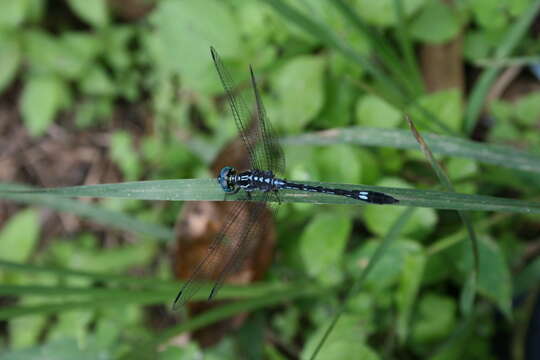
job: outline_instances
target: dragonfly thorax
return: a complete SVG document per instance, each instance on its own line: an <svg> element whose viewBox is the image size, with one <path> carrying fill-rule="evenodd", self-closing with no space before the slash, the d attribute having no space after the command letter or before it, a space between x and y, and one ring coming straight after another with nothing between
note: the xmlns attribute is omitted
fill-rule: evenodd
<svg viewBox="0 0 540 360"><path fill-rule="evenodd" d="M267 171L255 169L245 171L238 173L234 167L225 167L219 172L218 181L223 190L228 193L237 191L241 188L248 192L256 190L269 191L278 189L282 183L282 181L276 178L272 171Z"/></svg>

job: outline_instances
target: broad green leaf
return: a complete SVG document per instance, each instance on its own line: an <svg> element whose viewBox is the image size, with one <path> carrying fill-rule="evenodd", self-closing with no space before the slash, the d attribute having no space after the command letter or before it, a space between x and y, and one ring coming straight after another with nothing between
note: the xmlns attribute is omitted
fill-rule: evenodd
<svg viewBox="0 0 540 360"><path fill-rule="evenodd" d="M19 45L16 40L16 39L7 35L2 35L0 38L0 69L2 69L0 72L0 93L3 92L6 87L9 86L12 81L17 73L21 60L21 54Z"/></svg>
<svg viewBox="0 0 540 360"><path fill-rule="evenodd" d="M519 98L515 105L516 109L516 115L517 119L521 124L529 126L537 126L540 122L540 91L536 91L527 94Z"/></svg>
<svg viewBox="0 0 540 360"><path fill-rule="evenodd" d="M402 120L401 114L398 110L378 97L371 95L367 95L359 99L356 106L356 119L358 124L361 125L373 127L392 128L396 127Z"/></svg>
<svg viewBox="0 0 540 360"><path fill-rule="evenodd" d="M64 78L72 80L77 79L84 73L85 68L93 59L85 56L81 51L80 47L84 46L82 41L78 48L73 46L74 40L66 36L59 38L40 30L27 30L23 35L25 54L28 58L31 71L41 76L48 75L60 76Z"/></svg>
<svg viewBox="0 0 540 360"><path fill-rule="evenodd" d="M139 157L136 151L135 151L132 137L127 132L115 132L111 138L111 158L122 170L125 178L129 180L134 180L138 178L140 171L140 164Z"/></svg>
<svg viewBox="0 0 540 360"><path fill-rule="evenodd" d="M21 111L25 125L32 136L38 136L43 135L49 126L54 120L58 112L66 101L67 88L61 80L53 77L40 77L34 76L29 79L25 85L22 95L21 106Z"/></svg>
<svg viewBox="0 0 540 360"><path fill-rule="evenodd" d="M499 308L508 318L512 318L511 307L512 293L510 269L503 253L497 243L483 236L478 243L479 247L479 262L478 291L495 303ZM458 251L456 258L460 259L457 263L463 274L467 274L471 271L473 264L472 254L468 243L460 243L456 250Z"/></svg>
<svg viewBox="0 0 540 360"><path fill-rule="evenodd" d="M90 95L105 96L114 96L116 88L114 83L111 80L104 69L97 65L96 65L86 71L81 80L80 86L82 91L86 94Z"/></svg>
<svg viewBox="0 0 540 360"><path fill-rule="evenodd" d="M28 0L19 0L13 1L9 0L0 1L0 29L5 28L11 29L16 27L21 24L24 19L27 10L28 4Z"/></svg>
<svg viewBox="0 0 540 360"><path fill-rule="evenodd" d="M10 348L13 350L27 348L31 346L35 346L39 342L39 338L43 331L48 319L44 316L36 315L34 316L29 316L15 319L11 319L8 323L8 328L10 336ZM3 356L0 358L4 359L7 357Z"/></svg>
<svg viewBox="0 0 540 360"><path fill-rule="evenodd" d="M465 178L473 176L478 172L478 166L476 162L472 160L468 159L458 158L450 158L447 163L447 169L449 177L454 181L458 181Z"/></svg>
<svg viewBox="0 0 540 360"><path fill-rule="evenodd" d="M151 21L156 28L154 52L155 61L160 65L160 69L181 75L183 84L188 88L202 90L209 88L209 82L217 84L218 80L211 65L212 62L209 49L211 45L215 47L224 60L242 57L240 34L236 25L237 20L231 10L225 2L211 0L183 1L165 0L159 2L151 17ZM245 62L245 79L248 79L249 72Z"/></svg>
<svg viewBox="0 0 540 360"><path fill-rule="evenodd" d="M310 276L315 277L324 282L335 282L341 258L351 230L352 224L350 219L341 215L335 214L319 214L308 224L301 236L299 243L300 254L303 260L307 272Z"/></svg>
<svg viewBox="0 0 540 360"><path fill-rule="evenodd" d="M366 0L357 0L355 8L367 22L375 25L384 26L395 25L397 21L397 16L395 4L395 1L391 0L380 0L376 1ZM424 4L425 0L403 0L402 3L405 15L408 16L414 13Z"/></svg>
<svg viewBox="0 0 540 360"><path fill-rule="evenodd" d="M459 130L462 124L462 115L463 111L462 106L462 97L461 92L457 89L438 91L437 93L425 95L418 100L424 109L433 113L437 114L439 120L449 127L450 129ZM416 123L421 122L417 119L425 118L424 122L430 120L420 111L415 108L410 108L409 113L412 120Z"/></svg>
<svg viewBox="0 0 540 360"><path fill-rule="evenodd" d="M28 209L19 212L8 220L7 224L2 229L0 233L0 259L18 262L25 262L31 254L38 240L39 231L40 227L38 217L38 213L33 209Z"/></svg>
<svg viewBox="0 0 540 360"><path fill-rule="evenodd" d="M502 28L506 25L508 21L507 8L507 4L512 1L506 2L500 2L488 0L471 0L470 4L474 18L479 25L486 28Z"/></svg>
<svg viewBox="0 0 540 360"><path fill-rule="evenodd" d="M397 328L397 332L401 343L405 343L409 333L409 327L411 318L422 280L423 275L426 262L426 256L418 244L414 242L408 242L409 247L408 251L405 255L400 276L398 289L396 295L396 299L398 311Z"/></svg>
<svg viewBox="0 0 540 360"><path fill-rule="evenodd" d="M413 325L412 333L412 337L415 343L420 344L432 343L432 342L446 338L452 331L456 323L456 304L452 298L433 293L427 293L421 297L418 307L418 313Z"/></svg>
<svg viewBox="0 0 540 360"><path fill-rule="evenodd" d="M71 312L59 313L53 325L48 329L47 334L48 332L47 338L49 341L60 340L66 338L76 338L80 341L86 341L92 321L94 320L95 315L93 311L75 311Z"/></svg>
<svg viewBox="0 0 540 360"><path fill-rule="evenodd" d="M90 1L86 0L67 0L68 3L73 11L82 19L91 25L97 28L103 27L109 23L109 16L107 4L106 0L94 0Z"/></svg>
<svg viewBox="0 0 540 360"><path fill-rule="evenodd" d="M281 108L280 115L275 118L275 122L279 128L285 129L286 133L297 133L311 120L315 117L322 108L324 99L323 71L325 63L324 59L320 57L308 56L303 56L295 58L286 64L277 74L274 82L275 86L275 91L279 99ZM302 96L294 96L294 94L302 94Z"/></svg>
<svg viewBox="0 0 540 360"><path fill-rule="evenodd" d="M81 31L67 31L62 33L61 40L62 48L73 54L73 57L77 59L80 63L79 67L84 68L89 65L93 65L97 56L100 55L103 50L107 48L106 44L104 44L99 35ZM81 73L75 72L77 79L80 74Z"/></svg>
<svg viewBox="0 0 540 360"><path fill-rule="evenodd" d="M370 206L365 209L363 214L366 226L373 233L383 237L391 226L401 215L407 209L406 208ZM416 210L402 230L402 234L409 235L414 234L421 237L432 231L437 221L437 214L431 209L421 208ZM388 179L381 182L382 185L389 186L410 187L401 180L393 179Z"/></svg>
<svg viewBox="0 0 540 360"><path fill-rule="evenodd" d="M128 71L133 61L134 54L130 49L130 44L135 34L134 28L129 26L116 26L114 27L108 28L103 37L103 41L107 49L105 53L108 62L117 72L124 71Z"/></svg>
<svg viewBox="0 0 540 360"><path fill-rule="evenodd" d="M380 358L375 351L370 348L363 340L365 337L365 330L357 317L349 314L344 314L338 321L331 334L330 333L325 346L321 348L317 356L318 360L342 359L345 360L361 359L370 360L379 360ZM314 335L310 336L305 346L302 351L300 359L310 359L326 329L328 325L319 328Z"/></svg>
<svg viewBox="0 0 540 360"><path fill-rule="evenodd" d="M456 9L452 9L449 5L441 1L428 1L426 5L422 9L418 17L412 22L410 31L412 35L421 41L428 43L443 43L448 41L457 35L460 30L460 22L457 16Z"/></svg>
<svg viewBox="0 0 540 360"><path fill-rule="evenodd" d="M319 176L318 179L322 181L326 181L350 183L358 183L362 172L362 166L359 162L357 150L349 145L335 145L337 146L325 147L317 150L315 160L320 170L318 172ZM339 162L335 161L340 158Z"/></svg>

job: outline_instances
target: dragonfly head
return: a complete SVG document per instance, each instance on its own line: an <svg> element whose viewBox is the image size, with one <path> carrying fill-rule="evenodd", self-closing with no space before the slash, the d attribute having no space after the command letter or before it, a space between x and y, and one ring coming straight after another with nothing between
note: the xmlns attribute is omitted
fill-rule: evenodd
<svg viewBox="0 0 540 360"><path fill-rule="evenodd" d="M235 184L233 180L233 179L236 174L236 169L233 167L227 166L223 168L222 168L218 177L218 182L222 188L224 192L233 192L235 189Z"/></svg>

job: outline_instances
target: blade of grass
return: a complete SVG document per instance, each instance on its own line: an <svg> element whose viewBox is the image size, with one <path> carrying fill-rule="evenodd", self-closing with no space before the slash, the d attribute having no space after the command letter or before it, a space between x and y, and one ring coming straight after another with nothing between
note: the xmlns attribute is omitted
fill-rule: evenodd
<svg viewBox="0 0 540 360"><path fill-rule="evenodd" d="M481 143L454 137L431 134L423 134L425 141L433 153L437 154L468 158L484 163L534 173L540 173L540 156L504 146ZM418 144L412 135L407 130L360 127L334 129L308 134L283 138L281 143L291 145L320 145L343 144L353 144L365 146L374 146L404 149L418 149Z"/></svg>
<svg viewBox="0 0 540 360"><path fill-rule="evenodd" d="M124 286L128 285L164 287L175 289L182 285L182 283L169 280L163 280L154 278L137 276L139 277L114 274L98 273L48 266L41 266L30 264L24 264L12 262L4 260L0 260L0 268L11 271L20 272L42 274L50 274L62 277L77 277L84 278L95 281L104 282L108 284L113 283L118 283Z"/></svg>
<svg viewBox="0 0 540 360"><path fill-rule="evenodd" d="M246 196L242 194L228 195L224 200L224 193L214 179L187 179L185 180L162 180L83 186L59 188L50 188L38 190L26 191L25 194L42 194L72 197L112 197L151 200L179 200L242 201L246 200ZM500 211L523 213L540 213L540 202L536 202L477 195L425 190L381 187L377 186L340 184L304 181L304 183L315 186L320 186L350 190L367 190L384 192L398 199L401 206L417 206L453 210L467 210ZM323 204L335 204L366 205L366 203L346 197L308 192L302 192L291 190L282 190L280 198L280 202L293 202ZM252 194L251 201L262 201L266 198L264 194Z"/></svg>
<svg viewBox="0 0 540 360"><path fill-rule="evenodd" d="M245 313L285 302L289 302L301 297L316 297L333 290L328 288L323 288L312 283L306 283L304 284L293 284L283 291L276 291L267 295L241 301L233 302L213 309L205 312L198 316L166 330L156 337L155 342L150 346L155 347L182 333L196 330L240 313Z"/></svg>
<svg viewBox="0 0 540 360"><path fill-rule="evenodd" d="M11 184L0 184L0 198L13 201L50 208L62 212L71 213L90 220L96 223L108 226L125 231L138 233L150 236L162 240L171 241L174 237L174 233L172 229L160 225L152 224L133 218L122 213L103 208L98 206L64 198L53 198L49 196L34 194L17 193L17 191L22 191L33 190L26 186Z"/></svg>
<svg viewBox="0 0 540 360"><path fill-rule="evenodd" d="M322 348L344 311L348 300L359 292L362 286L364 281L375 265L384 254L392 243L399 235L402 229L408 221L416 208L408 208L395 222L380 244L371 258L367 266L364 268L359 277L354 283L352 287L334 315L328 327L325 331L321 339L310 357L311 360L314 360Z"/></svg>
<svg viewBox="0 0 540 360"><path fill-rule="evenodd" d="M470 240L473 253L474 264L473 271L470 275L463 288L461 302L463 312L467 316L471 315L475 297L479 271L479 256L478 241L471 221L467 213L458 210L458 214L462 222L465 226ZM412 120L407 115L406 119L412 133L420 146L422 152L430 164L430 165L436 174L440 182L447 191L454 192L454 188L450 180L440 165L434 157L430 149L424 140L422 136L417 130Z"/></svg>
<svg viewBox="0 0 540 360"><path fill-rule="evenodd" d="M394 0L394 7L396 12L397 24L397 30L396 32L399 46L405 62L411 85L413 95L417 96L425 93L425 90L421 73L416 60L414 50L414 46L411 40L409 31L405 17L403 5L403 0Z"/></svg>
<svg viewBox="0 0 540 360"><path fill-rule="evenodd" d="M501 70L501 66L496 66L485 69L478 80L473 87L464 115L464 129L467 134L471 134L475 127L476 121L484 106L485 100L491 86ZM514 23L496 50L493 60L496 62L509 56L526 33L532 22L536 17L540 8L540 0L535 0L530 6L528 10L523 12L519 19Z"/></svg>
<svg viewBox="0 0 540 360"><path fill-rule="evenodd" d="M309 34L322 42L329 47L335 49L351 60L361 65L364 70L373 76L384 89L383 91L392 102L401 106L405 106L404 98L401 87L396 83L382 71L368 60L361 56L345 43L328 27L303 14L283 1L281 0L263 0L282 16L299 27L304 29Z"/></svg>
<svg viewBox="0 0 540 360"><path fill-rule="evenodd" d="M383 37L363 21L363 20L351 6L342 0L329 0L354 27L360 33L370 42L372 50L392 76L391 79L397 79L400 87L409 93L412 98L420 94L415 87L417 80L413 78L415 74L408 69L409 63L403 62L402 58L389 43L388 40Z"/></svg>

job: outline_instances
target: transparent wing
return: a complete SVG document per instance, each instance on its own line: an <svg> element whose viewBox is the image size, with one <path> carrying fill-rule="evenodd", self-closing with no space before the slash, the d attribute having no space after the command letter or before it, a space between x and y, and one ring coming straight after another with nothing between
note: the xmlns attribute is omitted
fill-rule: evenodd
<svg viewBox="0 0 540 360"><path fill-rule="evenodd" d="M227 97L239 134L247 149L250 163L253 169L263 169L261 164L255 154L255 146L256 140L254 136L250 136L250 132L248 130L248 125L251 113L248 109L244 100L241 95L234 95L232 89L233 81L216 51L212 46L211 48L211 54L222 85L225 90Z"/></svg>
<svg viewBox="0 0 540 360"><path fill-rule="evenodd" d="M211 280L216 282L208 298L210 300L217 292L228 275L237 268L244 258L237 256L245 252L247 255L253 247L250 243L251 237L249 236L253 227L256 223L265 205L263 202L238 202L229 213L229 220L224 226L212 242L205 257L199 264L190 278L184 285L179 292L173 303L173 310L186 303L197 293L204 282Z"/></svg>
<svg viewBox="0 0 540 360"><path fill-rule="evenodd" d="M189 301L199 290L203 282L207 282L214 279L212 275L219 272L220 265L222 257L221 253L227 250L227 239L240 218L242 213L247 211L248 202L236 202L228 214L229 221L225 223L218 234L214 239L209 247L206 255L203 259L197 266L189 279L183 286L177 295L173 303L173 310Z"/></svg>
<svg viewBox="0 0 540 360"><path fill-rule="evenodd" d="M258 88L252 67L250 65L250 73L252 86L256 103L256 121L257 123L256 130L258 134L255 138L260 139L260 143L255 144L256 146L257 153L262 152L262 156L257 156L262 167L259 169L270 170L276 174L283 174L285 169L285 159L282 148L279 142L275 132L272 128L267 116Z"/></svg>

